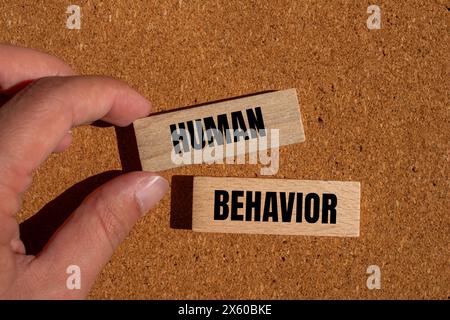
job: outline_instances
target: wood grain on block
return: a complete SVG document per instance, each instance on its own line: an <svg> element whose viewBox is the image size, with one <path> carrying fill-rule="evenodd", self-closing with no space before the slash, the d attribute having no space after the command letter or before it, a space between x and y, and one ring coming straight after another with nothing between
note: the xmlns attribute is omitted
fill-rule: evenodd
<svg viewBox="0 0 450 320"><path fill-rule="evenodd" d="M152 116L135 121L134 125L139 155L143 169L150 171L159 171L187 164L174 161L173 157L187 154L192 155L194 150L201 151L210 146L217 147L241 149L235 146L240 143L247 145L271 134L271 129L278 129L279 139L279 146L287 145L301 142L305 140L297 96L296 89L286 90L255 95L167 113ZM233 132L247 132L247 135L229 138L225 134L227 129L234 130ZM207 136L211 129L224 135L221 141L214 135ZM187 134L186 138L175 141L175 136L183 131ZM221 159L230 158L225 151ZM250 134L249 129L253 129L255 134ZM271 149L270 140L266 149ZM248 153L248 147L241 153ZM198 139L203 135L204 139ZM265 150L260 146L259 150Z"/></svg>
<svg viewBox="0 0 450 320"><path fill-rule="evenodd" d="M359 236L360 209L360 182L316 181L280 179L246 178L194 177L193 190L193 202L192 225L193 231L206 232L266 234L299 235L328 236L340 236L355 237Z"/></svg>

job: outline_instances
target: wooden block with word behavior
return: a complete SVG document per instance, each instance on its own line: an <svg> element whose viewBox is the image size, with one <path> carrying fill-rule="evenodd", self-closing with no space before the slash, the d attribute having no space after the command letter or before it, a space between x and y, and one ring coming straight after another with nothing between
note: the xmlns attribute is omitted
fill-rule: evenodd
<svg viewBox="0 0 450 320"><path fill-rule="evenodd" d="M194 177L193 188L193 198L192 227L193 231L206 232L231 233L268 234L359 237L360 209L360 182L317 181L282 179L246 178Z"/></svg>
<svg viewBox="0 0 450 320"><path fill-rule="evenodd" d="M229 150L240 150L244 153L251 153L240 148L234 148L236 144L242 142L249 144L253 141L260 140L277 129L278 139L277 143L281 146L302 142L305 140L297 96L296 89L285 90L255 95L166 113L147 117L134 122L134 126L139 154L143 170L159 171L176 167L183 165L199 163L192 154L208 150L211 151L211 147L215 147L215 157L222 159L229 158ZM226 148L227 152L219 152L219 147ZM179 159L187 155L188 160L184 161ZM205 163L204 158L200 157L200 163ZM273 149L273 147L267 145L267 149ZM230 132L231 136L226 134Z"/></svg>

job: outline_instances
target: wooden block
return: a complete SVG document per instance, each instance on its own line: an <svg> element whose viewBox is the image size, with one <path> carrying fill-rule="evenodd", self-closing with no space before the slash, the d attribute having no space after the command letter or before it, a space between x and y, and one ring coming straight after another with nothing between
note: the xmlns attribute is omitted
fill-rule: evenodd
<svg viewBox="0 0 450 320"><path fill-rule="evenodd" d="M141 164L143 169L149 171L159 171L183 165L173 161L172 155L193 151L197 140L191 141L192 135L197 138L214 126L223 132L227 129L255 129L258 135L252 136L248 135L247 144L250 140L259 139L265 132L270 133L271 129L279 129L279 145L282 146L301 142L305 140L297 96L296 89L290 89L281 91L267 93L215 103L203 106L180 110L152 116L135 121L134 125ZM188 135L186 143L174 141L172 134L180 131L184 126ZM236 141L224 139L224 145L234 145ZM197 150L205 148L197 143ZM220 158L227 158L225 154ZM261 131L262 127L267 131ZM247 138L241 137L242 141ZM217 138L214 143L218 142Z"/></svg>
<svg viewBox="0 0 450 320"><path fill-rule="evenodd" d="M360 205L360 182L314 181L282 179L245 178L194 177L193 188L193 200L192 227L193 231L205 232L298 235L359 237Z"/></svg>

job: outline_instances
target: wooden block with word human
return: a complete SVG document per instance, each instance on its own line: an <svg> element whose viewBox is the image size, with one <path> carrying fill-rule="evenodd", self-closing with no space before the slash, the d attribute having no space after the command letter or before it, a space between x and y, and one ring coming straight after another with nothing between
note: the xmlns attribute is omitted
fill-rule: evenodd
<svg viewBox="0 0 450 320"><path fill-rule="evenodd" d="M321 181L282 179L248 178L194 177L193 190L192 230L200 232L299 235L353 237L359 236L360 213L360 182Z"/></svg>
<svg viewBox="0 0 450 320"><path fill-rule="evenodd" d="M134 122L134 126L139 154L143 170L160 171L188 164L207 163L213 163L236 155L245 154L286 145L303 142L305 138L299 107L296 89L285 90L255 95L166 113L147 117ZM277 138L276 143L257 144L255 142L276 134Z"/></svg>

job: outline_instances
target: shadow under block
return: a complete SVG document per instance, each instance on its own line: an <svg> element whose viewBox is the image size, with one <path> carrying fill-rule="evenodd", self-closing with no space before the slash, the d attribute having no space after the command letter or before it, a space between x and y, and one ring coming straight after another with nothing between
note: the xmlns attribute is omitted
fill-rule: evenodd
<svg viewBox="0 0 450 320"><path fill-rule="evenodd" d="M194 177L193 187L192 220L192 230L201 232L265 234L327 236L359 237L360 213L360 182L319 181L296 180L288 179L237 178L205 177Z"/></svg>
<svg viewBox="0 0 450 320"><path fill-rule="evenodd" d="M147 117L134 122L134 126L139 154L143 170L152 171L160 171L184 165L172 160L172 155L178 152L186 153L193 150L192 133L194 133L194 137L199 137L197 123L206 132L210 127L206 126L207 120L218 128L223 128L224 119L230 129L248 129L255 127L256 119L258 123L258 134L245 141L243 137L240 142L248 142L253 139L259 139L264 135L261 135L259 129L262 122L267 137L271 135L271 129L279 129L279 146L303 142L305 138L299 107L296 89L288 89L286 90L261 94L214 103L202 106L185 109ZM175 150L172 133L184 127L188 137L189 150L185 149L184 144L179 143L180 150ZM231 140L230 145L238 145ZM248 153L247 147L243 153ZM222 159L228 156L224 153ZM194 131L189 131L189 126ZM270 149L269 144L266 149Z"/></svg>

